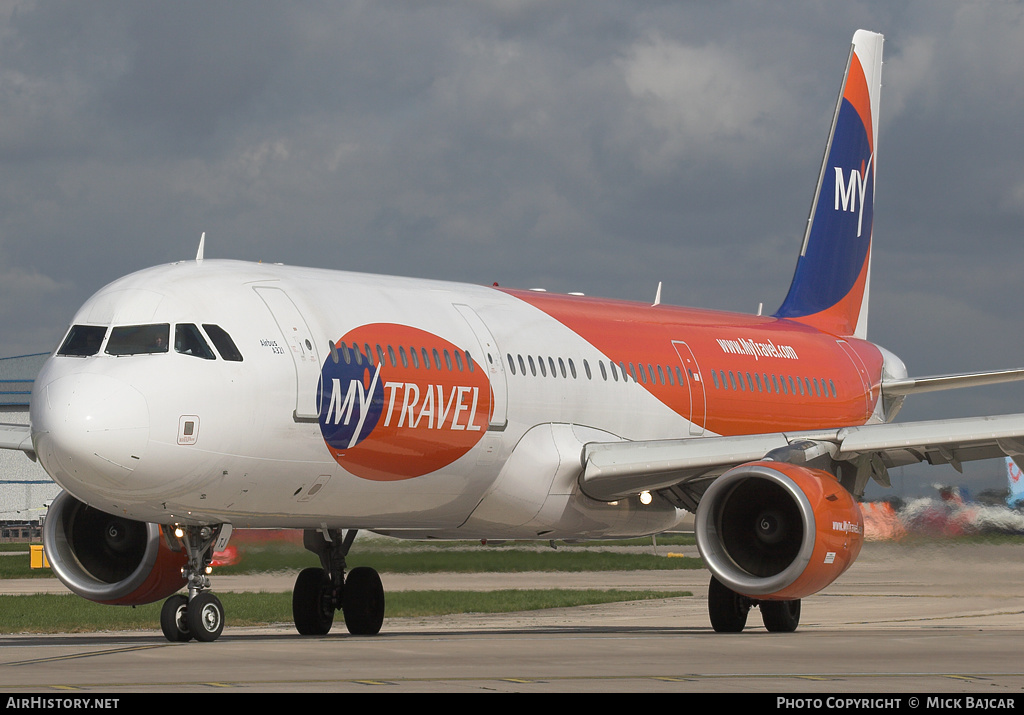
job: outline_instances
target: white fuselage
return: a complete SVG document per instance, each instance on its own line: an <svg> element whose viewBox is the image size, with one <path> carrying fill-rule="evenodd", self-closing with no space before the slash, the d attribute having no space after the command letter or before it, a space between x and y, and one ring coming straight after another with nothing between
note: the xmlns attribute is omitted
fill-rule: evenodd
<svg viewBox="0 0 1024 715"><path fill-rule="evenodd" d="M116 281L93 296L74 317L74 325L113 327L168 324L172 335L180 326L221 326L236 344L243 360L207 359L179 350L111 355L109 330L95 355L50 357L37 379L31 411L35 448L50 476L79 499L108 512L148 522L231 523L236 527L356 528L479 538L594 536L660 532L675 525L685 514L660 499L645 507L634 499L606 505L579 494L580 448L587 442L680 437L691 433L690 422L634 383L599 379L596 371L604 357L595 347L537 308L494 288L209 259L149 269ZM364 344L361 386L346 377L328 378L330 365L344 366ZM518 356L542 363L545 375L519 375ZM326 429L348 429L333 451L325 440ZM460 367L434 364L449 345ZM377 390L375 427L367 423L373 388ZM414 453L405 463L400 456L407 448ZM417 352L418 369L407 362Z"/></svg>

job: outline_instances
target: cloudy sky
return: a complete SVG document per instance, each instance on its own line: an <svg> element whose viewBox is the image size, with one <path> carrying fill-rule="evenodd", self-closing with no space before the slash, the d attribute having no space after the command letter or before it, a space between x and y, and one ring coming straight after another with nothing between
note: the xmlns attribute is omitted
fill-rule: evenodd
<svg viewBox="0 0 1024 715"><path fill-rule="evenodd" d="M861 27L886 34L879 147L870 338L900 355L913 375L1024 365L1021 270L1024 260L1024 6L1009 2L679 2L492 0L437 2L193 2L0 0L0 356L49 351L57 344L76 308L103 284L139 268L194 257L200 234L207 232L206 256L269 261L649 300L663 280L663 302L751 312L778 308L792 274L852 33ZM1023 411L1024 385L918 397L905 408L902 419Z"/></svg>

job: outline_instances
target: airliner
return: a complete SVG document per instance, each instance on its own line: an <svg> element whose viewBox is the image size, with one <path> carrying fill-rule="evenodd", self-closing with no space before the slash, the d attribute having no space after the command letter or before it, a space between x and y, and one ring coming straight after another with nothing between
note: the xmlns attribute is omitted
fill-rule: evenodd
<svg viewBox="0 0 1024 715"><path fill-rule="evenodd" d="M360 530L409 539L595 540L660 534L693 517L699 551L711 576L707 606L714 631L740 632L755 607L768 631L791 632L799 625L801 600L829 585L855 561L863 545L864 523L857 501L870 480L888 485L887 469L920 461L958 466L965 460L1024 456L1024 414L903 423L891 421L911 393L1024 379L1024 369L912 378L896 355L866 340L883 36L858 30L850 52L794 275L783 305L772 315L752 315L479 285L205 258L202 239L195 259L143 270L113 282L86 301L35 381L28 426L3 426L0 443L38 460L63 490L49 508L42 539L55 576L81 597L105 604L130 605L164 601L160 623L167 640L214 641L224 630L225 610L211 589L210 562L238 527L302 529L304 546L319 557L320 566L299 571L292 594L294 625L301 635L327 635L339 610L351 634L376 635L383 625L385 597L379 574L370 567L347 568L346 559Z"/></svg>

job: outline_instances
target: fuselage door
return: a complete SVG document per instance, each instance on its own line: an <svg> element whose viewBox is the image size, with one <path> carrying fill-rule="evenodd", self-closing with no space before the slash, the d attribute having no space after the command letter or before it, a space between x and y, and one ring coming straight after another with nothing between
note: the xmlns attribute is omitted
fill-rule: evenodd
<svg viewBox="0 0 1024 715"><path fill-rule="evenodd" d="M702 376L695 358L688 345L681 341L673 341L673 345L681 363L683 374L688 383L690 394L690 435L703 435L706 420L706 396Z"/></svg>
<svg viewBox="0 0 1024 715"><path fill-rule="evenodd" d="M290 297L280 288L255 285L254 289L267 306L274 318L284 338L286 350L291 353L296 377L296 394L295 417L301 419L316 419L319 414L319 406L317 402L317 393L321 372L321 361L312 335L306 322Z"/></svg>
<svg viewBox="0 0 1024 715"><path fill-rule="evenodd" d="M874 397L867 367L861 358L849 343L844 340L837 340L836 342L846 354L855 368L860 379L862 392L865 402L865 413L870 415L874 401Z"/></svg>
<svg viewBox="0 0 1024 715"><path fill-rule="evenodd" d="M493 397L493 409L489 424L488 430L503 430L507 423L507 388L503 360L493 335L481 318L472 308L463 304L453 304L470 326L480 346L480 353L473 356L479 366L486 370Z"/></svg>

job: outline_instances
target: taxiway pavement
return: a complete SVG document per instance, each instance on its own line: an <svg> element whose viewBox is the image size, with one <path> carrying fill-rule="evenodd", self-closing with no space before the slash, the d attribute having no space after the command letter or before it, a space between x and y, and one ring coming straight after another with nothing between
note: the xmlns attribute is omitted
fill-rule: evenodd
<svg viewBox="0 0 1024 715"><path fill-rule="evenodd" d="M683 589L694 592L692 597L518 613L387 619L379 636L351 637L340 624L326 637L300 638L290 624L259 628L232 628L229 615L225 633L214 643L170 644L157 631L77 634L0 636L0 692L109 693L185 691L278 692L342 691L347 692L594 692L929 693L970 693L992 698L1024 696L1024 660L1019 656L1024 629L1024 552L1019 545L910 546L870 542L850 571L821 593L804 600L800 629L794 634L770 634L761 627L759 614L753 610L744 634L715 634L705 613L708 575L704 570L558 573L382 575L386 590L574 587ZM214 590L291 590L294 574L214 578ZM36 579L36 586L0 581L2 592L52 587Z"/></svg>

